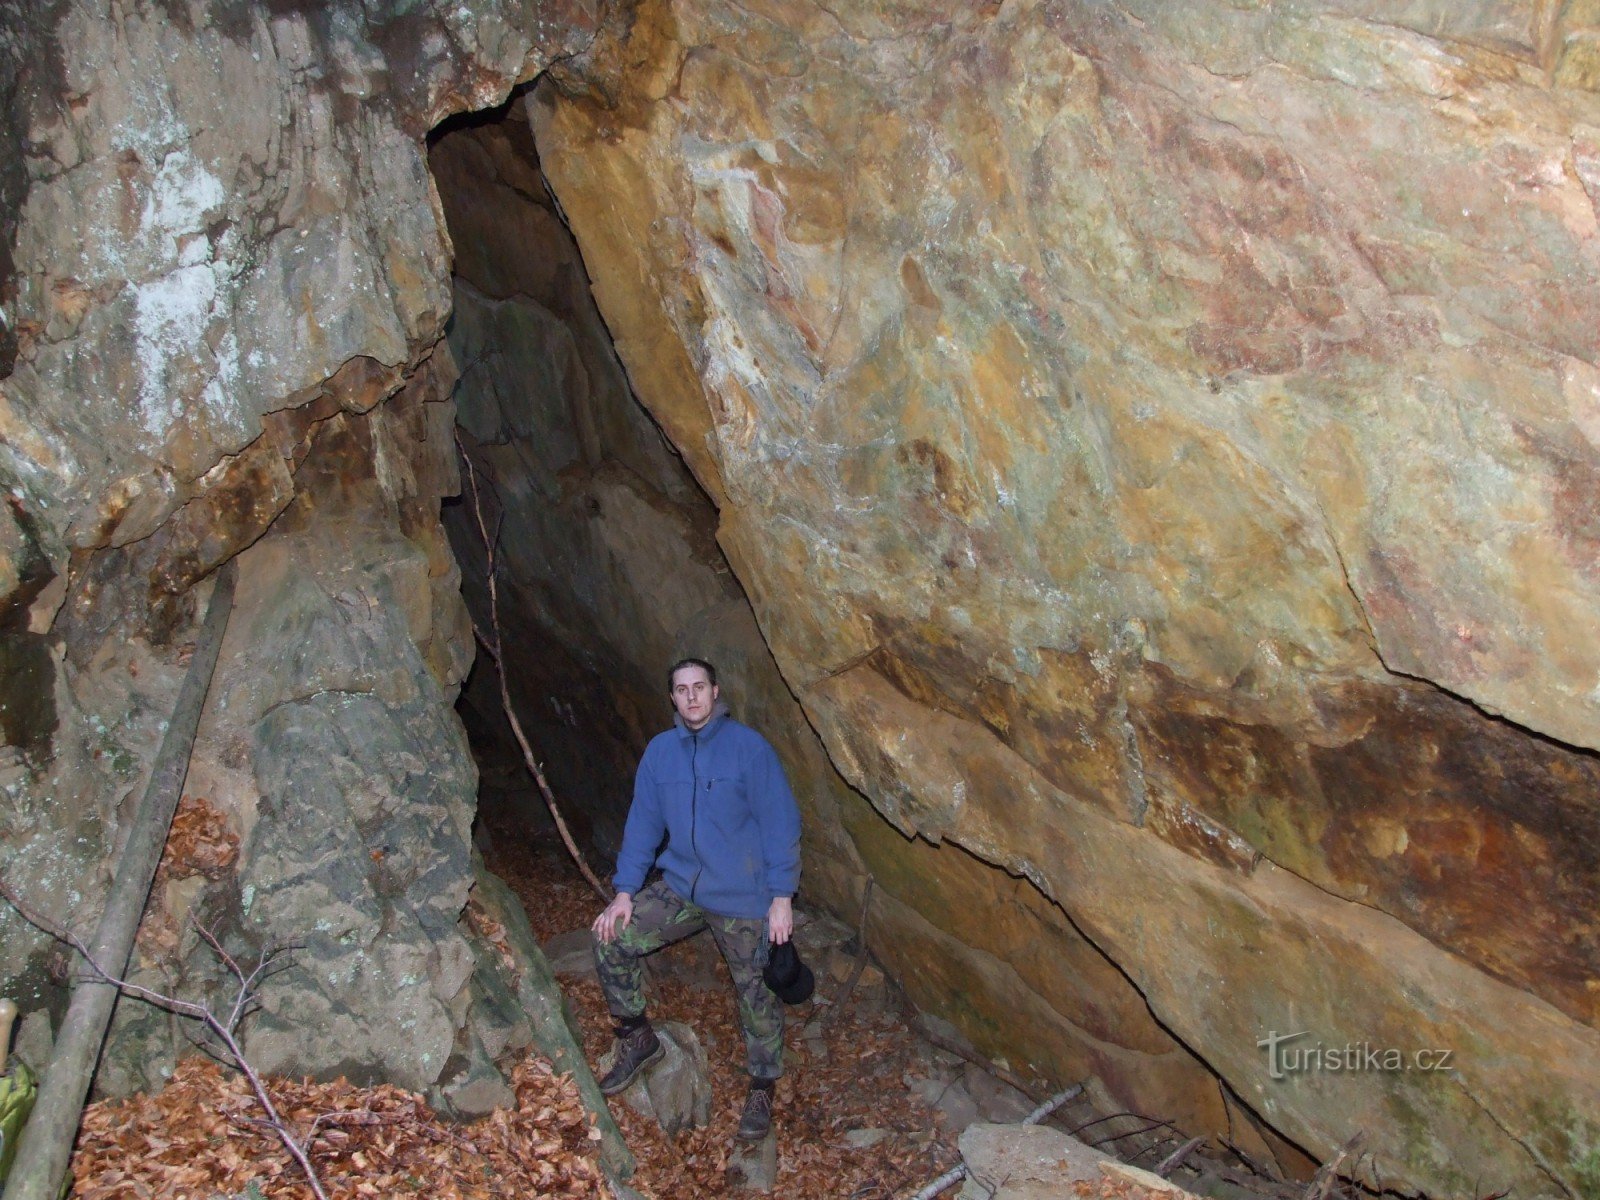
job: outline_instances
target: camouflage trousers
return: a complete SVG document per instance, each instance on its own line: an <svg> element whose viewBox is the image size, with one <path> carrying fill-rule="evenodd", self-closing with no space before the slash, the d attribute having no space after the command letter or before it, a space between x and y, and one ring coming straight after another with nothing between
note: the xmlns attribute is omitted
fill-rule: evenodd
<svg viewBox="0 0 1600 1200"><path fill-rule="evenodd" d="M639 1018L645 1011L642 957L709 927L737 990L739 1018L746 1042L748 1074L759 1079L777 1079L782 1073L784 1018L780 1001L766 985L762 974L770 951L764 918L719 917L678 896L660 879L634 896L632 920L610 944L595 940L595 956L601 985L610 1013L619 1019Z"/></svg>

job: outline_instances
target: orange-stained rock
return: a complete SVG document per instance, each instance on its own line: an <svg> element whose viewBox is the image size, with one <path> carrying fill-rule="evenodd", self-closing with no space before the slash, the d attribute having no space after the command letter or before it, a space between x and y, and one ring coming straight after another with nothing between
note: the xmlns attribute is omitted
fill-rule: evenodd
<svg viewBox="0 0 1600 1200"><path fill-rule="evenodd" d="M1273 1126L1320 1158L1365 1127L1374 1181L1438 1191L1576 1188L1600 1135L1600 942L1595 937L1600 826L1600 581L1594 528L1600 409L1596 120L1581 13L1536 18L1522 5L1163 5L858 6L845 15L778 0L760 10L659 1L531 106L544 165L577 235L629 377L719 502L720 539L783 669L841 771L902 832L947 840L1028 880L1128 977L1162 1025ZM994 925L1004 952L978 985L960 983L977 948L966 912L995 904L984 875L922 850L896 855L859 819L849 825L867 861L894 865L895 928L938 930L896 961L918 997L994 1038L1049 909ZM1456 1074L1322 1071L1274 1080L1260 1039L1304 1028L1307 1042L1454 1049ZM1201 1122L1185 1065L1115 1086L1165 1088ZM1116 1045L1138 1042L1140 1022L1113 1003ZM1073 988L1035 980L1027 992L1047 1005ZM1081 1040L1052 1069L1086 1063Z"/></svg>
<svg viewBox="0 0 1600 1200"><path fill-rule="evenodd" d="M448 707L471 645L435 503L455 485L446 394L467 332L545 387L464 409L467 428L530 515L569 504L516 564L550 630L624 628L610 660L568 638L544 657L557 680L627 669L612 757L649 727L647 660L689 637L755 663L758 725L795 719L757 645L764 638L852 797L796 724L808 810L807 888L847 915L872 871L879 949L919 1002L959 1019L988 1051L1220 1132L1243 1106L1318 1159L1365 1129L1367 1183L1439 1194L1585 1195L1600 1148L1600 865L1600 603L1599 29L1590 4L1019 0L1006 4L639 1L623 9L429 1L409 6L132 6L115 22L84 2L3 10L1 143L0 560L10 751L0 762L12 866L75 912L157 739L197 597L183 588L224 556L243 557L244 597L192 778L239 829L241 887L206 902L312 929L329 964L272 998L261 1050L275 1066L354 1064L424 1086L512 1036L470 1001L471 947L454 923L469 881L471 764ZM604 388L556 314L518 299L551 292L550 260L495 252L493 205L460 205L447 238L422 139L446 114L493 103L549 65L530 109L541 155L629 381L711 500L719 542L756 612L752 629L688 509L710 516ZM1451 1053L1451 1071L1331 1068L1352 1047ZM20 931L1 965L43 997L42 954ZM537 196L545 182L502 146L482 148L509 189ZM661 602L648 585L686 550L699 556L684 594ZM449 288L451 241L474 295ZM309 1050L286 1016L319 1014ZM111 1084L157 1074L148 1054ZM464 338L439 347L453 302Z"/></svg>

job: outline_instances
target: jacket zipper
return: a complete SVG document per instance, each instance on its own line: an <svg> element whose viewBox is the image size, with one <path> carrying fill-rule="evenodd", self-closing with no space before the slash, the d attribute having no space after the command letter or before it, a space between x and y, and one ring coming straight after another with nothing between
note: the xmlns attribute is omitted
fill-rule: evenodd
<svg viewBox="0 0 1600 1200"><path fill-rule="evenodd" d="M696 862L696 870L691 883L689 900L692 904L695 900L695 892L703 867L697 844L697 814L699 783L697 768L698 744L699 732L695 731L691 734L693 745L691 756L692 789L691 800L691 847L694 851Z"/></svg>

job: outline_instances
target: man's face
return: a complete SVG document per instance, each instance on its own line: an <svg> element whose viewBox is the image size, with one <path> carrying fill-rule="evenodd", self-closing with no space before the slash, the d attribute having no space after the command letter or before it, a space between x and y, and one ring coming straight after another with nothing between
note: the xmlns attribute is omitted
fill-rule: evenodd
<svg viewBox="0 0 1600 1200"><path fill-rule="evenodd" d="M671 697L675 708L686 727L693 731L701 728L710 720L715 702L719 695L719 688L712 684L704 668L696 666L685 666L673 674Z"/></svg>

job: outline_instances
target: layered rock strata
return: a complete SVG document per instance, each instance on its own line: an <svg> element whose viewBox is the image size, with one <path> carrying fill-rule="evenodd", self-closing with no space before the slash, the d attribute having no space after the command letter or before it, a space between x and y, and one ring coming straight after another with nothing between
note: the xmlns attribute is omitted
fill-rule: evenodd
<svg viewBox="0 0 1600 1200"><path fill-rule="evenodd" d="M791 683L843 774L908 836L956 844L1038 889L1006 922L969 916L998 893L962 856L861 839L890 893L878 933L918 1000L987 1031L990 1048L1049 1061L1028 1031L1080 1016L1071 957L1048 931L1062 924L1111 957L1161 1023L1247 1105L1318 1158L1366 1130L1366 1180L1456 1195L1487 1186L1569 1195L1591 1185L1600 1110L1600 960L1597 955L1600 706L1594 518L1598 403L1593 34L1581 11L1520 5L1038 3L829 7L779 2L758 7L644 3L622 39L554 72L534 112L544 166L574 223L621 357L643 398L720 508L719 538ZM1327 1068L1345 1045L1454 1053L1448 1072ZM1263 1042L1277 1033L1325 1050L1318 1069L1284 1073ZM1011 923L988 970L954 969L964 950ZM1042 1005L1026 1023L1013 1018L1021 987Z"/></svg>

